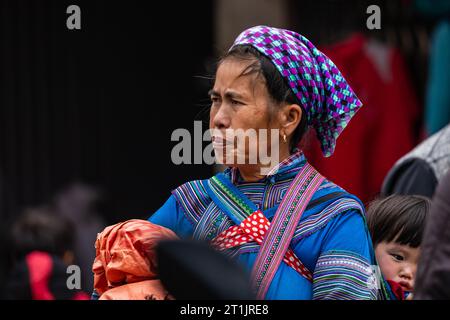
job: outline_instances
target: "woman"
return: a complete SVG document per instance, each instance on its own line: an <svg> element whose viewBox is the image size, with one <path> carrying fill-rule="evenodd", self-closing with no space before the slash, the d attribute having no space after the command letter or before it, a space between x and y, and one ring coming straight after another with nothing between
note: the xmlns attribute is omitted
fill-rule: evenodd
<svg viewBox="0 0 450 320"><path fill-rule="evenodd" d="M334 151L336 139L362 104L353 92L335 65L308 40L295 32L263 26L257 26L244 31L218 65L214 86L211 91L210 129L223 135L213 134L213 144L220 161L229 166L225 171L208 180L188 182L174 190L171 197L149 220L172 230L179 236L210 241L214 246L243 264L251 274L254 288L259 299L377 299L371 266L375 264L371 243L364 217L364 208L359 199L324 178L308 164L301 150L297 148L308 127L312 126L315 130L325 156L330 156ZM277 144L270 137L267 147L270 152L277 152L281 161L266 174L262 174L264 165L259 157L255 163L236 163L236 157L243 154L248 161L252 145L247 140L244 148L237 146L235 140L226 138L227 130L278 129Z"/></svg>

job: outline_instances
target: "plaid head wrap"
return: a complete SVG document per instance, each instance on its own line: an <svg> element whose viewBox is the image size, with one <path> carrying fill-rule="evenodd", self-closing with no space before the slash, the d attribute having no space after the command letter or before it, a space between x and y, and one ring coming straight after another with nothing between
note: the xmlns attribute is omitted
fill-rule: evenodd
<svg viewBox="0 0 450 320"><path fill-rule="evenodd" d="M329 157L334 151L337 138L362 105L361 101L357 97L336 66L327 56L320 51L305 37L292 31L264 26L256 26L243 31L237 38L230 50L237 45L251 45L271 60L293 91L307 115L307 123L315 129L324 156Z"/></svg>

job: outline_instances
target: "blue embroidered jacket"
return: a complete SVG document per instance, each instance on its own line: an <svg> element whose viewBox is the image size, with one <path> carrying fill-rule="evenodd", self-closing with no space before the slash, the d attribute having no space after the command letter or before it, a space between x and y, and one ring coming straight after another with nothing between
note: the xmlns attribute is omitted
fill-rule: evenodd
<svg viewBox="0 0 450 320"><path fill-rule="evenodd" d="M291 247L303 263L313 274L312 283L286 264L282 262L267 292L266 299L377 299L377 288L372 266L376 265L370 236L364 219L364 207L358 198L350 194L330 181L325 180L313 196L300 221L291 242ZM181 237L210 240L233 224L230 218L220 210L210 198L205 188L206 180L198 180L186 183L174 190L172 195L158 211L150 217L149 221L171 229ZM298 152L279 164L276 173L256 182L245 182L240 176L238 170L228 168L225 172L235 186L249 198L271 220L292 180L306 162L304 155ZM242 264L250 272L260 247L254 241L228 250L228 254Z"/></svg>

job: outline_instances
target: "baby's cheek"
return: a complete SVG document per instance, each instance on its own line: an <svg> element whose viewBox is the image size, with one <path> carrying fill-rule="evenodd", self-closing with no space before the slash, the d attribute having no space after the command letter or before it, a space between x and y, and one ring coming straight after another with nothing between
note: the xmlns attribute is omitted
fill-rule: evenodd
<svg viewBox="0 0 450 320"><path fill-rule="evenodd" d="M389 257L390 256L383 256L378 260L381 271L385 279L393 280L396 276L396 267L395 265Z"/></svg>

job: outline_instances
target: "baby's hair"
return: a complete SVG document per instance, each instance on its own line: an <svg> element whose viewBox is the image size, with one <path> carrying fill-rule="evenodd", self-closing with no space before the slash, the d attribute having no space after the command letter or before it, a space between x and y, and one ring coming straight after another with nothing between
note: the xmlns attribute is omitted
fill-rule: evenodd
<svg viewBox="0 0 450 320"><path fill-rule="evenodd" d="M412 195L392 195L384 198L377 199L370 203L367 213L367 220L370 233L373 241L374 247L383 242L395 242L404 245L408 245L415 248L420 246L427 216L430 210L431 202L428 198L422 196Z"/></svg>

